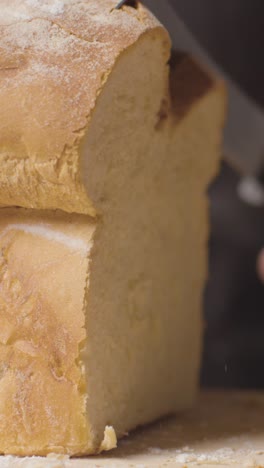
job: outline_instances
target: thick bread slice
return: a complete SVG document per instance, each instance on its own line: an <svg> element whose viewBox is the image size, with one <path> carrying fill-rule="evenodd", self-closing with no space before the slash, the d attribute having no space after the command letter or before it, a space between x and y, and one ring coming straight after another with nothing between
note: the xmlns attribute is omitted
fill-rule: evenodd
<svg viewBox="0 0 264 468"><path fill-rule="evenodd" d="M166 63L169 57L170 41L167 33L149 11L140 4L136 8L126 7L116 11L117 0L26 0L0 0L0 162L1 166L0 183L0 205L31 208L60 209L69 212L85 213L94 216L99 209L92 195L97 189L96 182L92 182L88 167L101 157L96 150L94 155L82 150L83 139L89 133L94 142L95 135L90 132L91 121L97 105L98 98L104 90L112 104L107 119L112 120L112 108L122 107L127 114L114 117L125 121L130 107L134 108L129 124L132 131L142 123L146 113L153 119L157 114L167 88L167 76ZM133 76L121 76L117 64L124 54L128 59L134 53ZM115 69L115 90L122 86L122 92L110 96L104 87ZM104 156L108 167L111 163L115 152L114 144L119 134L114 134L112 144ZM135 106L148 80L152 80L142 102L145 112L140 115L141 109ZM119 122L113 120L112 124L117 130ZM107 169L104 162L104 172L98 177L103 178ZM128 88L132 85L131 91L123 86L126 79ZM158 76L153 77L153 65ZM137 74L136 83L132 82Z"/></svg>
<svg viewBox="0 0 264 468"><path fill-rule="evenodd" d="M88 454L113 448L118 438L137 426L151 421L161 416L188 408L193 402L197 391L202 335L201 305L203 288L207 272L208 219L206 189L217 169L225 103L222 86L215 83L188 57L176 56L171 74L171 102L169 112L165 105L157 120L156 112L150 115L154 100L158 111L161 99L154 94L152 102L147 89L143 89L144 73L151 78L150 86L153 90L159 74L152 59L154 39L149 36L139 49L134 47L121 58L98 101L83 150L87 155L87 172L96 182L92 196L104 214L95 220L86 216L65 213L3 208L0 217L1 282L0 295L0 357L1 369L0 392L0 452L24 455L49 453ZM97 151L97 164L94 168L88 164ZM140 67L141 73L136 73L136 62ZM137 108L139 122L135 124L136 112ZM123 75L122 83L116 78ZM144 127L141 112L146 120ZM148 71L145 64L147 54Z"/></svg>

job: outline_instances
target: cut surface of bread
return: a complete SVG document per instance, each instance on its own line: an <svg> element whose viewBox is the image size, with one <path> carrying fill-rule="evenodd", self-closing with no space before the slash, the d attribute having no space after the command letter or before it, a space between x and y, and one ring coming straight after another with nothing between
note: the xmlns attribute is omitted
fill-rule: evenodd
<svg viewBox="0 0 264 468"><path fill-rule="evenodd" d="M207 272L208 210L207 187L217 171L225 106L224 87L208 75L188 56L176 56L168 68L170 43L166 32L140 3L137 10L128 6L119 11L111 11L116 2L111 0L62 2L60 11L56 2L20 2L13 0L6 4L6 14L0 16L0 82L4 81L6 88L0 87L0 98L8 112L0 111L0 204L20 206L0 208L1 279L0 284L0 320L3 325L0 331L0 452L22 455L45 455L51 452L79 455L96 453L113 448L118 439L134 428L168 414L184 410L192 405L197 391L202 337L202 295ZM61 79L47 72L58 63ZM70 40L74 42L61 52L61 42ZM39 47L39 33L46 44L45 52ZM15 29L12 4L19 18ZM38 64L42 70L38 76L33 70ZM9 46L12 53L5 56Z"/></svg>

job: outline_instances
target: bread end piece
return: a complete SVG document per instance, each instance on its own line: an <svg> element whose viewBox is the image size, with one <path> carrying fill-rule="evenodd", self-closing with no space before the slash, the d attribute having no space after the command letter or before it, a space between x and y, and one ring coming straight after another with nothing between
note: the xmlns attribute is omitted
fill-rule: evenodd
<svg viewBox="0 0 264 468"><path fill-rule="evenodd" d="M85 179L82 172L80 150L81 142L88 131L98 98L103 90L120 56L150 34L163 44L164 58L156 67L164 67L169 57L170 41L167 32L147 9L139 3L137 9L126 6L119 10L114 9L115 0L106 0L81 2L74 0L60 2L61 8L56 8L56 1L22 2L18 0L2 0L1 5L0 22L0 161L2 170L0 176L0 206L18 206L37 209L60 209L70 213L74 212L96 216L97 209L90 195L90 187L85 186Z"/></svg>

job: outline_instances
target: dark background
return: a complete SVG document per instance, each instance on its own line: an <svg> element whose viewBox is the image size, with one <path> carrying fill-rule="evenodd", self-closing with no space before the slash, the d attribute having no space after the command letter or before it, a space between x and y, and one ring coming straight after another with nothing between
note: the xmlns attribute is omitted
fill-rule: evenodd
<svg viewBox="0 0 264 468"><path fill-rule="evenodd" d="M207 326L205 341L204 362L201 376L202 384L208 386L244 387L264 388L264 286L259 281L256 271L256 259L259 251L264 245L264 208L251 208L241 201L237 195L237 187L240 177L224 163L220 176L210 189L212 230L210 246L210 278L205 297L205 311ZM248 94L264 107L264 0L170 0L177 8L182 17L207 49L212 52L214 57Z"/></svg>
<svg viewBox="0 0 264 468"><path fill-rule="evenodd" d="M225 67L225 70L258 102L264 106L264 59L263 55L264 37L264 4L263 0L169 0L176 6L179 13L199 38L202 44L206 46L207 50L211 51L216 60Z"/></svg>

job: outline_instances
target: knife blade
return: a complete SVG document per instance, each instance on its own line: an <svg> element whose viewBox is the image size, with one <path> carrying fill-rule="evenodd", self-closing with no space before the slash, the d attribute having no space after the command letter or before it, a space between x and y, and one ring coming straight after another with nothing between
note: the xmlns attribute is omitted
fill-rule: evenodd
<svg viewBox="0 0 264 468"><path fill-rule="evenodd" d="M255 176L263 172L264 164L264 114L259 106L242 91L215 62L202 47L178 15L175 9L172 5L169 0L145 0L144 4L155 14L168 30L171 36L174 48L185 51L198 58L203 64L225 80L228 89L229 99L229 106L226 126L224 136L224 154L230 163L244 175Z"/></svg>
<svg viewBox="0 0 264 468"><path fill-rule="evenodd" d="M228 75L212 58L202 47L177 13L174 6L170 2L170 0L144 0L144 4L154 13L169 31L175 49L191 54L203 64L225 80L228 89L229 101L227 120L224 132L224 141L223 154L225 159L243 176L240 181L237 189L239 197L245 202L256 207L264 207L264 113L261 108L240 89ZM137 8L138 1L122 0L116 6L117 10L125 4Z"/></svg>

